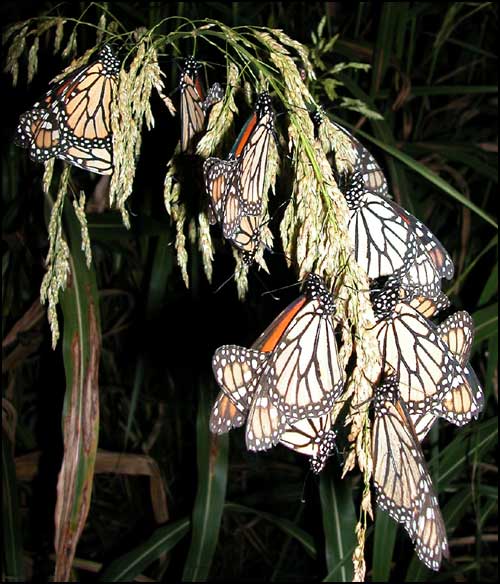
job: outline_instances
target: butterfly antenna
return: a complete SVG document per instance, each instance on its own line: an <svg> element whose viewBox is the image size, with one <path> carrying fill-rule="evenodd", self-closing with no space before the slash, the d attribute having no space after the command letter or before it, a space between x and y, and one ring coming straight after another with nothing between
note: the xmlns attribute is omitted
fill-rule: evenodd
<svg viewBox="0 0 500 584"><path fill-rule="evenodd" d="M255 270L254 275L257 280L266 291L261 294L261 296L268 295L270 295L273 300L278 301L281 299L272 292L274 292L273 290L269 290L264 282L260 276L259 276L257 270L256 272Z"/></svg>
<svg viewBox="0 0 500 584"><path fill-rule="evenodd" d="M305 477L304 480L302 489L301 498L300 500L302 504L305 504L307 500L306 499L306 488L309 477L312 475L312 471L310 467L309 467Z"/></svg>
<svg viewBox="0 0 500 584"><path fill-rule="evenodd" d="M215 295L217 293L226 285L234 278L235 278L235 272L229 276L222 284L220 284L214 292Z"/></svg>
<svg viewBox="0 0 500 584"><path fill-rule="evenodd" d="M296 282L291 284L277 288L273 290L269 290L265 292L262 293L261 296L270 295L272 296L273 292L277 292L277 291L289 289L300 285L300 282Z"/></svg>

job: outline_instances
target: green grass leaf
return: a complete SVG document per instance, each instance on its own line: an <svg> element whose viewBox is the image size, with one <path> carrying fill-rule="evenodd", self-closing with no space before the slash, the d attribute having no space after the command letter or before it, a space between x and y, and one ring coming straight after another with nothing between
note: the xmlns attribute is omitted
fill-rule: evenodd
<svg viewBox="0 0 500 584"><path fill-rule="evenodd" d="M393 559L396 536L398 532L398 524L390 518L387 513L377 508L375 519L375 523L372 562L372 581L377 582L385 582L389 581Z"/></svg>
<svg viewBox="0 0 500 584"><path fill-rule="evenodd" d="M348 582L352 580L353 572L352 555L357 542L355 532L355 528L357 521L352 495L352 485L350 479L334 480L331 470L327 469L320 475L320 497L323 522L323 528L325 536L325 552L328 574L323 581L330 582Z"/></svg>
<svg viewBox="0 0 500 584"><path fill-rule="evenodd" d="M470 426L463 428L451 443L441 451L439 458L439 472L435 484L437 492L441 492L448 487L451 483L463 470L464 466L476 456L480 458L487 452L495 446L498 434L498 420L494 418L483 422L471 422ZM429 465L431 469L437 463L433 459Z"/></svg>
<svg viewBox="0 0 500 584"><path fill-rule="evenodd" d="M199 581L205 581L208 577L211 565L217 544L222 514L224 508L226 489L229 441L227 435L212 435L209 430L209 425L211 385L205 384L200 384L199 403L196 428L197 435L198 485L192 520L192 537L190 547L183 574L183 580L188 582Z"/></svg>
<svg viewBox="0 0 500 584"><path fill-rule="evenodd" d="M23 550L23 542L21 522L15 466L13 455L14 449L7 432L3 431L2 436L2 533L3 537L2 552L2 568L3 582L22 582L26 581L24 573Z"/></svg>
<svg viewBox="0 0 500 584"><path fill-rule="evenodd" d="M57 486L57 500L55 514L56 533L55 537L56 559L55 580L68 581L77 544L85 524L90 506L99 429L99 385L98 380L101 345L99 302L94 265L87 269L86 260L81 248L80 226L71 207L65 205L64 216L70 250L71 279L61 298L64 325L63 342L63 355L66 380L66 390L62 417L64 454Z"/></svg>
<svg viewBox="0 0 500 584"><path fill-rule="evenodd" d="M168 552L186 535L189 530L189 519L183 519L178 521L165 525L157 529L146 541L136 548L112 562L101 574L99 580L103 582L131 582L145 570L151 564L162 555Z"/></svg>
<svg viewBox="0 0 500 584"><path fill-rule="evenodd" d="M360 130L359 129L358 134L369 140L405 164L409 168L416 172L450 196L475 213L485 221L497 229L498 225L497 222L479 207L468 199L458 191L450 184L424 165L405 154L396 148L385 143Z"/></svg>
<svg viewBox="0 0 500 584"><path fill-rule="evenodd" d="M498 303L494 303L494 304L478 310L472 314L475 325L475 332L474 345L478 345L483 341L498 335Z"/></svg>
<svg viewBox="0 0 500 584"><path fill-rule="evenodd" d="M283 531L284 533L293 538L302 545L310 557L315 558L317 554L317 552L313 537L304 530L300 528L294 523L287 519L281 518L273 514L261 511L245 506L234 503L226 503L225 510L228 512L244 513L253 514L271 523Z"/></svg>

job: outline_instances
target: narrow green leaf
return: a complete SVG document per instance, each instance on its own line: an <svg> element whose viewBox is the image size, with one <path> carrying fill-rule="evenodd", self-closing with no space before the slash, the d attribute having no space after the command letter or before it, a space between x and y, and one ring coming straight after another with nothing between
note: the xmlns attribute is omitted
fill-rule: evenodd
<svg viewBox="0 0 500 584"><path fill-rule="evenodd" d="M61 297L64 324L63 347L63 356L66 379L66 391L62 417L64 454L57 486L57 500L55 514L56 532L55 537L56 559L55 581L68 581L76 546L84 527L90 506L99 428L99 393L98 378L101 344L99 302L94 265L88 270L81 246L80 227L72 209L67 204L64 211L66 233L69 239L71 280Z"/></svg>
<svg viewBox="0 0 500 584"><path fill-rule="evenodd" d="M398 3L390 2L382 3L381 15L377 32L377 37L374 56L372 81L370 94L372 98L378 93L388 67L393 46L395 33L397 28L395 25L397 21L398 9Z"/></svg>
<svg viewBox="0 0 500 584"><path fill-rule="evenodd" d="M498 509L498 495L497 497L494 501L493 499L486 502L481 510L480 517L480 524L479 528L482 532L483 527L488 519L493 514L497 515ZM497 496L498 492L497 490Z"/></svg>
<svg viewBox="0 0 500 584"><path fill-rule="evenodd" d="M168 281L171 275L173 267L173 255L172 248L169 244L171 241L172 235L169 229L163 231L158 239L152 265L147 298L146 315L148 320L156 318L160 312L163 306Z"/></svg>
<svg viewBox="0 0 500 584"><path fill-rule="evenodd" d="M491 217L479 207L473 203L442 178L425 166L402 152L396 148L379 140L360 130L358 130L359 135L369 140L402 162L407 166L422 176L463 205L468 208L494 227L498 229L498 225L492 217Z"/></svg>
<svg viewBox="0 0 500 584"><path fill-rule="evenodd" d="M495 235L483 248L480 253L477 253L474 258L464 269L458 278L455 279L454 284L445 291L448 296L452 295L460 288L462 284L467 278L474 268L484 256L492 249L496 248L498 244L498 235Z"/></svg>
<svg viewBox="0 0 500 584"><path fill-rule="evenodd" d="M488 344L488 354L487 369L485 377L486 381L484 389L485 396L486 400L493 392L495 387L496 379L496 375L498 367L498 333L490 337Z"/></svg>
<svg viewBox="0 0 500 584"><path fill-rule="evenodd" d="M2 569L3 581L8 582L22 582L26 581L23 562L23 543L21 521L19 510L19 505L15 467L13 456L13 446L7 433L3 430L2 435L2 530L3 539L2 552L3 565Z"/></svg>
<svg viewBox="0 0 500 584"><path fill-rule="evenodd" d="M398 530L398 524L390 518L388 514L378 508L376 512L373 549L372 576L372 581L377 582L388 582L391 570L393 560L396 537Z"/></svg>
<svg viewBox="0 0 500 584"><path fill-rule="evenodd" d="M496 228L498 228L498 224L490 216L464 196L447 182L422 164L405 154L395 147L394 139L387 123L380 121L373 121L372 123L378 137L376 138L358 129L356 133L374 143L413 170L422 176L467 207ZM356 97L367 102L371 108L376 109L372 99L371 99L350 79L340 73L339 77L342 81ZM394 175L391 169L391 175L393 179L393 188L394 186ZM346 125L352 129L352 125L346 124Z"/></svg>
<svg viewBox="0 0 500 584"><path fill-rule="evenodd" d="M352 582L353 572L352 555L357 542L355 532L357 520L352 495L352 485L350 479L337 480L333 478L332 472L327 469L320 475L320 497L323 520L323 526L325 537L325 552L328 574L323 581L334 582Z"/></svg>
<svg viewBox="0 0 500 584"><path fill-rule="evenodd" d="M489 276L483 288L482 292L478 302L479 306L483 306L495 297L498 292L498 265L499 264L495 263Z"/></svg>
<svg viewBox="0 0 500 584"><path fill-rule="evenodd" d="M475 325L475 333L474 344L477 345L486 339L491 338L498 334L498 303L494 303L494 304L478 310L473 313L473 317Z"/></svg>
<svg viewBox="0 0 500 584"><path fill-rule="evenodd" d="M486 452L495 446L498 434L498 419L494 418L483 422L474 422L469 426L461 430L454 440L444 449L441 451L439 459L439 473L436 482L436 491L441 492L447 488L452 481L463 469L468 460L472 460L474 456L480 457ZM431 468L436 465L433 459L429 465Z"/></svg>
<svg viewBox="0 0 500 584"><path fill-rule="evenodd" d="M230 512L245 513L253 514L275 525L285 533L299 542L303 546L305 550L311 557L315 558L317 553L313 537L308 533L289 520L275 516L273 514L261 511L245 506L233 503L226 503L225 510Z"/></svg>
<svg viewBox="0 0 500 584"><path fill-rule="evenodd" d="M410 96L415 97L439 96L443 95L446 96L475 94L489 94L498 93L498 86L494 85L478 85L474 86L468 85L436 85L432 86L412 86L410 89ZM381 90L375 97L375 99L387 99L390 95L390 90Z"/></svg>
<svg viewBox="0 0 500 584"><path fill-rule="evenodd" d="M227 478L228 450L228 435L212 435L209 430L209 418L211 406L210 400L211 388L205 384L200 384L199 404L196 427L197 436L198 486L192 521L192 536L191 543L183 574L183 580L188 582L199 581L205 581L208 577L211 565L217 544L225 498Z"/></svg>
<svg viewBox="0 0 500 584"><path fill-rule="evenodd" d="M113 561L101 574L99 580L103 582L131 582L145 570L150 565L162 555L168 552L186 535L189 530L189 519L186 518L163 526L157 529L149 539L133 550Z"/></svg>
<svg viewBox="0 0 500 584"><path fill-rule="evenodd" d="M478 146L469 144L463 144L457 143L452 145L433 142L419 142L413 143L405 144L404 148L405 152L415 158L422 157L427 157L429 153L438 154L444 159L451 162L463 164L471 169L476 173L485 177L494 183L498 183L498 164L494 159L493 155L485 156L485 153L481 152ZM491 159L491 165L486 161Z"/></svg>

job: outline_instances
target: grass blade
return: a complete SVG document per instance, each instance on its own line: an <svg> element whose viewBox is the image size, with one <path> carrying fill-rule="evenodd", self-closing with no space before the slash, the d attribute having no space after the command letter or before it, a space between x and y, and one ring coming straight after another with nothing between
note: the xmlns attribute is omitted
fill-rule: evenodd
<svg viewBox="0 0 500 584"><path fill-rule="evenodd" d="M210 387L200 383L200 394L196 428L197 434L198 488L193 513L191 543L183 574L183 580L190 582L207 580L217 543L222 514L224 507L227 478L228 454L228 435L217 436L210 433L209 428L209 416L211 407L210 398Z"/></svg>
<svg viewBox="0 0 500 584"><path fill-rule="evenodd" d="M402 162L411 169L419 174L463 205L475 213L485 221L497 229L498 225L492 217L491 217L479 207L473 203L447 182L435 173L425 166L411 157L402 152L396 148L385 143L358 129L359 135L369 140Z"/></svg>
<svg viewBox="0 0 500 584"><path fill-rule="evenodd" d="M151 537L138 547L112 562L102 573L99 580L103 582L131 582L138 576L154 561L171 550L186 534L189 530L189 521L187 518L166 525L159 528L155 531Z"/></svg>
<svg viewBox="0 0 500 584"><path fill-rule="evenodd" d="M474 345L478 345L483 341L498 335L498 303L494 303L494 304L478 310L473 313L473 317L475 325L475 332Z"/></svg>
<svg viewBox="0 0 500 584"><path fill-rule="evenodd" d="M7 432L3 429L2 444L2 508L3 526L2 530L3 540L2 553L3 565L2 572L4 582L21 582L25 581L23 561L23 543L17 486L15 466L13 455L13 445Z"/></svg>
<svg viewBox="0 0 500 584"><path fill-rule="evenodd" d="M373 582L388 582L391 570L391 565L393 561L395 543L398 530L398 526L396 522L391 519L388 514L377 508L375 520L374 540L373 549L372 576Z"/></svg>
<svg viewBox="0 0 500 584"><path fill-rule="evenodd" d="M475 457L481 457L492 448L497 443L498 429L498 422L497 417L481 423L474 423L469 427L460 431L456 438L440 453L439 462L439 473L436 482L436 491L441 492L448 487L453 479L463 471L464 465ZM431 468L436 465L433 459L429 465Z"/></svg>
<svg viewBox="0 0 500 584"><path fill-rule="evenodd" d="M317 552L313 537L290 520L278 517L272 514L234 503L226 503L225 510L230 512L245 513L253 514L271 523L276 526L289 536L297 540L302 545L310 557L315 558L317 554Z"/></svg>
<svg viewBox="0 0 500 584"><path fill-rule="evenodd" d="M99 428L99 408L98 377L101 342L98 295L94 267L87 268L81 246L80 228L71 208L65 207L65 217L70 246L71 281L60 299L64 321L63 354L66 379L66 390L62 421L63 425L64 454L57 486L57 500L55 514L55 540L56 560L55 581L68 581L77 543L84 527L90 506Z"/></svg>
<svg viewBox="0 0 500 584"><path fill-rule="evenodd" d="M323 519L323 526L325 537L325 553L328 573L324 581L335 582L348 582L352 580L353 574L353 568L351 557L356 545L355 527L357 521L352 496L352 486L349 480L336 481L327 469L320 476L320 497Z"/></svg>

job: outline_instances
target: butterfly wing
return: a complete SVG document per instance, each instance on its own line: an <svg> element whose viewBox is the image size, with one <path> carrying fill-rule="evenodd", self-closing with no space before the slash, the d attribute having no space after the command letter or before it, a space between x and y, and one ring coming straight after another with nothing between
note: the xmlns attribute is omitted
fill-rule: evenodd
<svg viewBox="0 0 500 584"><path fill-rule="evenodd" d="M450 304L449 298L445 294L441 292L437 297L433 299L423 295L414 296L411 300L404 298L405 302L415 310L417 311L426 318L430 318L434 316L439 312L446 309Z"/></svg>
<svg viewBox="0 0 500 584"><path fill-rule="evenodd" d="M212 368L217 382L222 390L236 403L240 404L242 408L248 409L260 377L263 368L269 356L259 351L248 349L234 345L225 345L218 348L214 354L212 361Z"/></svg>
<svg viewBox="0 0 500 584"><path fill-rule="evenodd" d="M241 215L240 210L235 210L233 204L227 201L235 199L238 203L237 194L233 191L236 187L235 182L235 177L237 170L237 162L224 160L214 157L206 159L203 166L205 186L209 197L209 215L210 223L213 224L218 221L222 224L224 233L232 235ZM229 214L226 220L226 212Z"/></svg>
<svg viewBox="0 0 500 584"><path fill-rule="evenodd" d="M278 443L285 429L287 420L283 413L282 414L269 398L268 391L261 387L253 400L248 417L246 429L246 445L249 450L257 451L270 449Z"/></svg>
<svg viewBox="0 0 500 584"><path fill-rule="evenodd" d="M368 191L380 197L389 198L389 194L387 180L380 166L367 148L345 128L339 124L332 121L331 123L348 137L351 143L352 148L356 152L357 156L354 166L354 172L358 172L361 176L365 191ZM316 117L316 121L321 118Z"/></svg>
<svg viewBox="0 0 500 584"><path fill-rule="evenodd" d="M416 255L416 240L412 230L401 216L392 202L365 190L362 176L358 173L354 173L348 182L344 192L349 209L350 217L348 226L350 239L353 246L356 260L365 270L370 278L376 278L393 274L402 270L408 269L412 264Z"/></svg>
<svg viewBox="0 0 500 584"><path fill-rule="evenodd" d="M255 112L248 122L233 149L233 156L240 159L241 164L240 169L240 195L242 208L244 215L261 215L263 208L263 196L265 177L270 141L274 131L274 114L271 103L271 98L267 92L263 92L258 96L256 101Z"/></svg>
<svg viewBox="0 0 500 584"><path fill-rule="evenodd" d="M259 217L250 215L243 215L236 230L235 231L232 236L231 241L235 247L241 251L243 260L246 265L250 265L253 261L261 243L261 222Z"/></svg>
<svg viewBox="0 0 500 584"><path fill-rule="evenodd" d="M444 304L446 298L441 289L441 282L442 276L435 264L429 253L426 249L421 249L412 264L405 270L395 276L399 278L404 297L407 303L417 297L422 296L435 301L439 304Z"/></svg>
<svg viewBox="0 0 500 584"><path fill-rule="evenodd" d="M205 120L205 111L202 105L204 99L203 92L198 76L199 65L196 60L190 57L185 60L181 74L179 86L180 92L181 139L180 144L181 152L186 152L190 150L192 146L191 142L194 136L201 132L204 128Z"/></svg>
<svg viewBox="0 0 500 584"><path fill-rule="evenodd" d="M59 155L65 148L62 142L63 138L60 128L57 115L53 110L44 108L41 104L37 103L32 109L21 115L14 140L15 144L21 147L29 149L29 154L31 159L39 162L44 162L48 159Z"/></svg>
<svg viewBox="0 0 500 584"><path fill-rule="evenodd" d="M417 556L431 569L438 570L443 556L448 557L448 547L444 523L426 466L422 451L405 408L401 401L394 401L394 396L397 389L396 381L392 380L378 388L378 395L375 401L375 416L373 430L373 459L374 471L373 478L376 494L377 504L395 520L403 525L414 543Z"/></svg>
<svg viewBox="0 0 500 584"><path fill-rule="evenodd" d="M111 174L113 170L112 151L111 104L115 97L120 64L107 44L99 53L95 61L72 72L47 93L43 100L22 116L17 130L17 144L30 148L30 157L38 161L44 161L53 156L63 159L73 165L98 174Z"/></svg>
<svg viewBox="0 0 500 584"><path fill-rule="evenodd" d="M454 274L454 265L452 260L442 244L430 230L418 219L400 207L399 207L401 215L411 227L417 237L419 253L422 251L426 252L430 260L434 265L437 272L441 278L452 279Z"/></svg>
<svg viewBox="0 0 500 584"><path fill-rule="evenodd" d="M400 385L400 395L411 414L432 413L442 417L457 425L463 425L469 420L471 415L476 415L477 408L473 408L466 414L463 410L465 403L461 406L456 402L456 411L451 403L442 403L449 391L455 395L475 395L478 391L474 377L463 368L437 333L433 325L411 307L403 303L398 303L393 316L378 323L375 328L383 361L398 378Z"/></svg>
<svg viewBox="0 0 500 584"><path fill-rule="evenodd" d="M342 391L344 383L344 372L340 365L332 317L334 309L333 299L318 276L312 275L307 280L305 294L308 300L297 312L278 342L267 364L261 379L261 385L268 392L271 399L278 409L292 420L307 417L317 417L329 412Z"/></svg>
<svg viewBox="0 0 500 584"><path fill-rule="evenodd" d="M379 165L375 159L371 154L360 142L356 140L358 144L358 151L359 159L358 168L362 174L363 180L367 190L383 198L389 198L388 184L385 176Z"/></svg>
<svg viewBox="0 0 500 584"><path fill-rule="evenodd" d="M318 474L324 467L328 458L329 458L336 447L335 438L335 433L331 428L331 415L327 414L316 418L308 418L287 424L285 429L280 439L280 443L295 451L308 456L311 458L311 466L314 473Z"/></svg>
<svg viewBox="0 0 500 584"><path fill-rule="evenodd" d="M447 419L457 420L462 424L477 416L482 409L484 399L481 387L474 372L468 363L474 335L474 324L471 316L466 311L459 311L449 317L437 327L436 331L440 338L444 341L463 369L465 382L457 384L454 388L444 394L440 407L447 412ZM436 418L433 412L420 412L411 416L419 441L424 439Z"/></svg>
<svg viewBox="0 0 500 584"><path fill-rule="evenodd" d="M217 434L221 434L229 432L233 428L237 428L243 425L245 421L248 409L239 402L233 401L224 391L220 391L211 412L209 427L211 432Z"/></svg>
<svg viewBox="0 0 500 584"><path fill-rule="evenodd" d="M222 100L224 96L224 92L222 86L218 83L214 83L209 89L205 98L201 104L202 109L206 112L215 104Z"/></svg>
<svg viewBox="0 0 500 584"><path fill-rule="evenodd" d="M465 366L470 358L470 354L474 337L474 333L475 329L473 320L470 314L465 311L458 311L450 316L438 326L436 330L438 335L443 339L449 348L459 361L461 365Z"/></svg>

